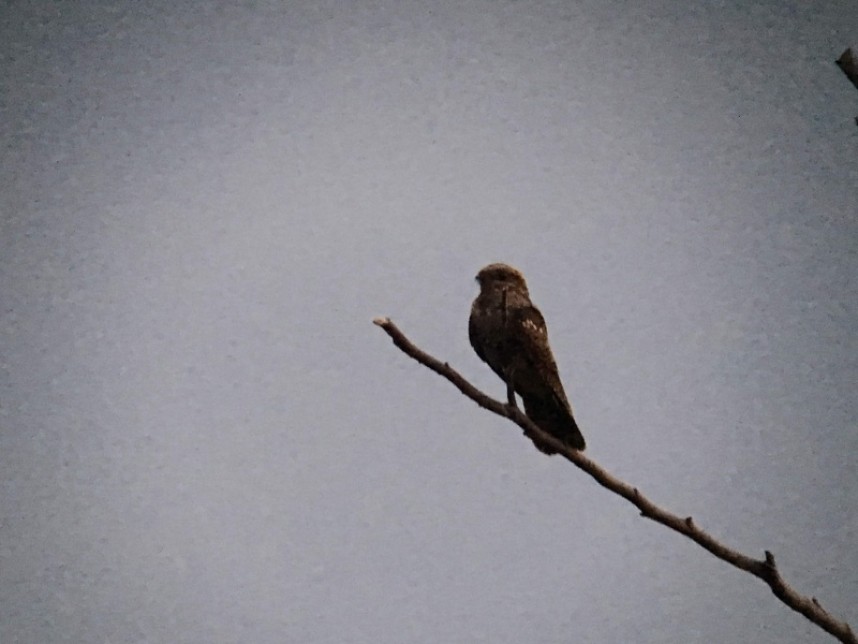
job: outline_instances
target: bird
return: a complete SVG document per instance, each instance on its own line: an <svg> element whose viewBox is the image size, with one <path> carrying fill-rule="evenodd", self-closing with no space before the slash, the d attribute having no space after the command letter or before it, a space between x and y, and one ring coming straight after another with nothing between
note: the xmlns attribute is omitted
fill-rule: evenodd
<svg viewBox="0 0 858 644"><path fill-rule="evenodd" d="M523 400L525 414L540 428L575 450L585 450L585 440L577 424L559 376L557 365L548 342L547 327L543 316L531 301L526 281L522 273L512 266L502 263L492 263L482 268L475 277L481 290L472 305L469 321L469 340L477 355L506 383L509 403L515 404L514 392ZM557 451L534 440L535 447L547 454L553 454Z"/></svg>

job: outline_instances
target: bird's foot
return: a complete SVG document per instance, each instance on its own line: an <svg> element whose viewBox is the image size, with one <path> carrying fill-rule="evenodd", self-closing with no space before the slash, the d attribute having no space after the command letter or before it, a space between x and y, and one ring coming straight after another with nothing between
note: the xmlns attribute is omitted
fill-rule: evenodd
<svg viewBox="0 0 858 644"><path fill-rule="evenodd" d="M507 382L507 405L515 409L518 409L517 401L516 401L514 388L511 382Z"/></svg>

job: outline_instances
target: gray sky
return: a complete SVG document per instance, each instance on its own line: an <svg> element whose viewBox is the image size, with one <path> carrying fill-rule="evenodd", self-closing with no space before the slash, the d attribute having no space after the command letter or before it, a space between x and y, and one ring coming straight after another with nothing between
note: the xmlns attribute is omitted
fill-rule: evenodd
<svg viewBox="0 0 858 644"><path fill-rule="evenodd" d="M858 627L858 372L856 223L858 219L858 94L832 61L858 37L855 1L728 3L563 1L15 3L0 9L0 211L0 642L534 642L828 642L833 640L775 599L768 588L638 514L563 460L538 454L514 426L477 408L444 381L399 353L370 319L389 314L414 341L499 398L504 387L468 346L466 326L478 268L499 259L522 268L548 322L552 344L592 457L663 504L752 556L773 550L788 581Z"/></svg>

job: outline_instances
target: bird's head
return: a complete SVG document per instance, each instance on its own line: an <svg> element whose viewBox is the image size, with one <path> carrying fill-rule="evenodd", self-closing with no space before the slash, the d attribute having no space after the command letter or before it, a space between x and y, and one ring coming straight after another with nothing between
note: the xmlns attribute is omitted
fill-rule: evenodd
<svg viewBox="0 0 858 644"><path fill-rule="evenodd" d="M482 268L477 274L476 279L482 290L499 289L508 289L524 291L525 295L528 291L525 279L522 273L511 266L501 263L493 263Z"/></svg>

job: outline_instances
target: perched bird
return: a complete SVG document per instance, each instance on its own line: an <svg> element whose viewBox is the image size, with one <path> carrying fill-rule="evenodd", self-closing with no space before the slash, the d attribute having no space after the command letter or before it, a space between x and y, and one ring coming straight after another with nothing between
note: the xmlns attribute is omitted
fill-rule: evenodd
<svg viewBox="0 0 858 644"><path fill-rule="evenodd" d="M502 263L493 263L481 269L476 278L481 290L472 305L469 323L469 340L478 356L507 384L509 398L514 401L513 389L522 398L526 415L538 426L574 449L585 450L585 441L577 425L559 377L557 366L548 343L546 324L540 311L532 304L524 276L517 269ZM537 448L548 454L555 453L550 447L536 443Z"/></svg>

